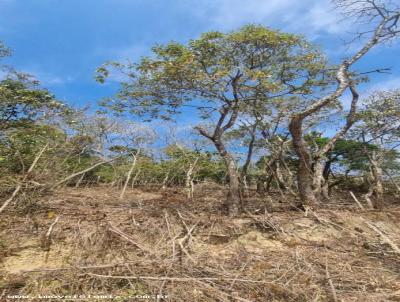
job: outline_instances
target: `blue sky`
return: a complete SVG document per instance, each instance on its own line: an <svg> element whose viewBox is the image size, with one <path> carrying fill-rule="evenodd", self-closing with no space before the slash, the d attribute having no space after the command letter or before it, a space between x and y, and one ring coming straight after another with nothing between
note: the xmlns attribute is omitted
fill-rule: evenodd
<svg viewBox="0 0 400 302"><path fill-rule="evenodd" d="M79 105L89 104L94 107L97 101L103 97L111 95L116 89L116 84L100 85L93 80L94 70L107 60L121 60L129 58L133 61L146 54L152 45L172 40L184 42L207 30L233 30L247 23L257 23L291 32L304 34L308 39L320 45L333 63L357 46L357 42L346 48L342 42L352 35L348 33L354 30L354 26L344 21L331 7L328 0L193 0L0 0L0 39L13 49L13 56L5 61L20 70L32 73L50 90L60 99L72 104ZM374 82L362 88L367 91L377 88L389 88L400 87L400 72L399 47L397 43L390 48L382 47L373 51L358 66L362 71L381 67L392 67L392 75L376 75Z"/></svg>

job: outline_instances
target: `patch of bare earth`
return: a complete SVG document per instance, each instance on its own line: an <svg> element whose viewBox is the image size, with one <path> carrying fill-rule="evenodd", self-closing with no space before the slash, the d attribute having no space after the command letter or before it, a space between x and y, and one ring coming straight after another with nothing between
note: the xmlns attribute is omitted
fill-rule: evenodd
<svg viewBox="0 0 400 302"><path fill-rule="evenodd" d="M128 191L124 200L119 200L119 190L107 188L64 189L42 198L37 208L28 215L20 215L17 210L3 213L0 223L0 272L0 301L7 301L8 295L69 295L73 294L98 295L112 295L115 301L140 301L139 297L147 296L152 301L336 301L400 301L400 251L396 250L400 245L400 206L389 206L381 211L362 211L353 205L343 203L340 207L327 205L309 212L289 211L290 207L279 201L279 197L267 199L255 196L246 204L246 213L234 219L219 214L224 194L219 188L206 187L198 191L194 202L186 201L183 193L172 189L145 192L137 189ZM30 301L40 301L35 297Z"/></svg>

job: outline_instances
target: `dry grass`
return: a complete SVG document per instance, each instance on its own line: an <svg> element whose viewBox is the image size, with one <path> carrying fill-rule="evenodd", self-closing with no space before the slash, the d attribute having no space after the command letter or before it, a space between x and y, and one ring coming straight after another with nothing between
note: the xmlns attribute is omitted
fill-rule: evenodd
<svg viewBox="0 0 400 302"><path fill-rule="evenodd" d="M86 295L85 301L97 301L88 295L112 295L114 299L103 299L103 301L325 301L400 301L400 256L394 249L400 245L400 207L392 205L381 211L360 211L351 199L343 199L308 213L293 210L281 195L269 199L252 196L246 205L247 213L233 219L218 214L224 194L221 189L204 186L197 189L196 202L187 202L180 192L173 190L158 192L128 191L123 202L118 201L118 192L108 188L64 189L41 199L35 211L25 216L11 209L2 215L0 237L2 267L0 277L0 295L5 302L9 294L30 295L30 301L60 301L60 299L39 299L37 295ZM56 217L60 217L50 233L51 242L47 242L45 236Z"/></svg>

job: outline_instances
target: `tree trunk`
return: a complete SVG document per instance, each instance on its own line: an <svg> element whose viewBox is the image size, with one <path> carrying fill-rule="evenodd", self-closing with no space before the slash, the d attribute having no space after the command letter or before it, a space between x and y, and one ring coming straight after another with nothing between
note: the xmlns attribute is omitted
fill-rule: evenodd
<svg viewBox="0 0 400 302"><path fill-rule="evenodd" d="M241 176L241 180L243 188L243 195L247 197L251 196L250 195L249 186L247 179L247 175L242 177Z"/></svg>
<svg viewBox="0 0 400 302"><path fill-rule="evenodd" d="M133 189L136 182L141 171L141 169L139 168L132 180L131 184L131 188Z"/></svg>
<svg viewBox="0 0 400 302"><path fill-rule="evenodd" d="M270 193L272 181L274 180L274 175L272 172L268 177L265 184L265 191L266 193Z"/></svg>
<svg viewBox="0 0 400 302"><path fill-rule="evenodd" d="M369 161L371 165L371 172L372 180L373 192L375 196L376 199L375 208L380 208L382 204L383 200L383 193L384 193L382 181L382 177L383 173L380 162L381 160L378 156L375 150L369 158Z"/></svg>
<svg viewBox="0 0 400 302"><path fill-rule="evenodd" d="M139 150L135 153L137 154L132 154L133 160L132 164L129 171L128 172L123 188L120 194L119 199L122 200L124 196L128 185L131 178L131 176L136 165L137 160L137 156L139 155L140 150Z"/></svg>
<svg viewBox="0 0 400 302"><path fill-rule="evenodd" d="M263 186L265 194L266 193L270 193L271 184L274 179L274 169L273 167L275 164L276 159L272 157L266 164L264 168L264 172L265 178Z"/></svg>
<svg viewBox="0 0 400 302"><path fill-rule="evenodd" d="M280 160L277 160L275 164L275 173L276 178L279 188L283 189L283 190L287 191L289 190L286 184L282 173Z"/></svg>
<svg viewBox="0 0 400 302"><path fill-rule="evenodd" d="M277 181L278 181L279 188L284 190L285 192L289 192L291 195L296 196L298 195L293 191L292 186L293 182L292 177L290 169L286 178L285 178L282 172L281 165L281 163L283 163L285 168L285 164L283 159L279 160L279 158L276 163L276 173L275 173Z"/></svg>
<svg viewBox="0 0 400 302"><path fill-rule="evenodd" d="M313 180L314 194L317 198L321 198L322 194L322 189L325 184L325 180L323 175L324 167L323 162L321 159L317 159L314 163L313 168Z"/></svg>
<svg viewBox="0 0 400 302"><path fill-rule="evenodd" d="M227 198L225 202L224 206L229 216L236 216L241 212L242 208L241 202L240 181L240 176L237 170L236 164L232 156L227 151L220 139L214 139L214 143L220 155L223 159L225 163L227 169L228 179L228 191Z"/></svg>
<svg viewBox="0 0 400 302"><path fill-rule="evenodd" d="M191 201L193 200L194 192L193 173L194 168L197 162L198 158L196 158L196 160L192 163L190 163L189 167L186 174L185 185L187 199Z"/></svg>
<svg viewBox="0 0 400 302"><path fill-rule="evenodd" d="M166 175L162 183L162 190L165 190L167 188L167 184L169 177L169 172L170 174L169 170L166 174Z"/></svg>
<svg viewBox="0 0 400 302"><path fill-rule="evenodd" d="M311 166L312 159L305 142L303 138L302 123L302 119L298 116L294 116L289 125L289 130L292 136L293 140L293 147L299 159L298 164L297 182L299 191L300 198L303 205L311 206L317 203L317 200L314 194L313 189L313 175L312 171Z"/></svg>
<svg viewBox="0 0 400 302"><path fill-rule="evenodd" d="M224 132L233 127L239 113L238 96L236 88L237 82L241 76L239 72L236 77L232 80L231 84L233 88L234 101L230 102L220 110L220 118L219 118L212 135L200 127L196 127L199 133L213 142L219 154L224 161L227 170L229 187L227 197L225 204L225 208L229 216L236 216L242 211L240 184L240 176L237 170L235 161L231 154L229 154L222 141L222 137ZM229 120L223 125L230 111L231 113Z"/></svg>
<svg viewBox="0 0 400 302"><path fill-rule="evenodd" d="M243 165L240 177L242 186L243 186L243 193L245 196L249 196L249 189L247 179L248 181L248 171L251 161L253 153L255 141L256 137L255 134L257 127L257 123L255 123L252 127L250 133L251 137L250 141L248 145L248 149L246 159L244 165Z"/></svg>
<svg viewBox="0 0 400 302"><path fill-rule="evenodd" d="M239 175L237 171L235 162L230 159L226 159L229 161L228 164L229 189L228 191L227 198L225 203L225 207L229 216L234 216L238 215L241 211L241 203L240 184L240 180Z"/></svg>
<svg viewBox="0 0 400 302"><path fill-rule="evenodd" d="M266 180L264 176L263 175L261 176L257 179L257 193L262 194L264 194L266 191Z"/></svg>

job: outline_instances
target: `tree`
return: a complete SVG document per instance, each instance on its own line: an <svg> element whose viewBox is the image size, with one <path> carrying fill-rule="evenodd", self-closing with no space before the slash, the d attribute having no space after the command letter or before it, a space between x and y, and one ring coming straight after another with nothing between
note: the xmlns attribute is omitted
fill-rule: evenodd
<svg viewBox="0 0 400 302"><path fill-rule="evenodd" d="M17 72L11 68L6 68L4 75L0 80L0 133L7 129L20 127L38 120L41 118L47 118L53 114L64 114L68 112L69 108L59 101L48 91L39 86L39 82L30 75L23 73ZM11 55L11 52L0 40L0 58ZM4 68L5 66L0 66Z"/></svg>
<svg viewBox="0 0 400 302"><path fill-rule="evenodd" d="M365 144L372 144L378 147L371 149L363 148L363 155L368 159L370 186L370 190L365 196L368 200L373 194L376 199L375 207L380 207L383 200L383 183L384 173L391 178L390 167L398 168L396 161L398 157L398 148L400 145L400 90L395 90L391 91L378 91L373 93L369 98L365 100L363 109L360 113L360 122L351 134Z"/></svg>
<svg viewBox="0 0 400 302"><path fill-rule="evenodd" d="M47 118L51 115L62 113L63 114L67 112L68 108L63 104L57 101L54 96L50 94L47 90L39 88L36 83L31 81L12 78L11 77L0 81L0 131L12 128L22 127L27 124L40 120L42 118Z"/></svg>
<svg viewBox="0 0 400 302"><path fill-rule="evenodd" d="M41 88L36 81L23 74L13 72L6 75L4 79L0 81L0 167L4 175L23 174L30 165L39 151L47 144L52 147L65 140L65 135L60 129L50 123L50 119L58 116L65 117L69 115L71 111L69 107L62 103L56 100L54 96L45 89Z"/></svg>
<svg viewBox="0 0 400 302"><path fill-rule="evenodd" d="M299 193L301 200L304 205L312 205L318 202L321 189L321 182L323 178L323 166L322 162L327 152L332 149L337 140L342 137L352 126L356 120L356 110L359 97L356 89L357 81L354 75L350 72L350 68L370 51L374 47L398 36L400 30L398 26L398 21L400 17L400 8L396 5L388 1L362 0L339 0L333 1L350 16L354 16L363 21L369 20L367 24L373 26L372 30L368 29L360 33L360 36L370 35L359 50L350 57L342 61L339 65L336 72L336 79L337 83L333 91L313 103L303 110L294 114L290 120L289 129L292 137L294 149L299 159L297 176ZM352 97L351 108L347 115L345 124L313 157L304 139L304 131L303 126L304 120L317 113L328 106L336 103L346 90L350 90Z"/></svg>
<svg viewBox="0 0 400 302"><path fill-rule="evenodd" d="M125 183L124 187L121 193L121 200L124 196L124 193L131 178L134 169L136 165L136 160L142 150L155 139L154 131L144 125L121 119L113 118L103 114L91 115L85 115L83 111L81 115L75 118L70 131L73 130L75 140L82 140L86 149L81 151L82 156L84 151L88 154L86 165L91 165L93 160L98 161L99 157L103 161L107 161L112 157L119 159L109 163L111 167L111 172L106 166L102 167L102 171L95 170L91 171L91 175L82 176L81 182L85 178L97 176L97 183L102 178L113 183ZM79 164L77 169L81 170L83 165L79 163L82 157L78 157Z"/></svg>
<svg viewBox="0 0 400 302"><path fill-rule="evenodd" d="M379 148L375 145L364 142L354 138L349 133L348 137L338 139L334 145L325 155L322 172L323 179L321 183L322 194L325 199L329 199L330 192L332 188L344 182L349 180L349 176L350 172L354 176L359 176L363 174L367 171L369 166L367 153L372 152ZM305 139L309 147L311 154L316 154L330 142L331 138L322 136L322 133L312 132L305 136Z"/></svg>
<svg viewBox="0 0 400 302"><path fill-rule="evenodd" d="M186 45L175 43L153 47L153 57L146 57L136 64L127 64L115 63L110 65L123 72L127 79L121 83L121 89L116 98L111 100L107 105L118 111L128 110L149 119L156 118L168 119L181 112L185 108L197 109L200 118L205 119L210 123L196 126L198 133L211 141L225 163L229 180L229 188L225 206L229 215L235 215L239 213L241 206L239 173L235 159L226 146L224 136L227 131L234 128L240 115L251 106L258 108L267 107L270 100L287 95L304 95L312 93L314 88L319 88L325 84L324 70L326 61L317 49L305 41L302 37L268 29L264 27L251 25L229 33L211 32L203 34L199 39L193 40ZM102 83L111 71L105 66L98 69L98 80Z"/></svg>
<svg viewBox="0 0 400 302"><path fill-rule="evenodd" d="M232 140L238 144L245 149L244 163L240 169L240 179L241 183L244 187L244 191L247 195L248 188L249 174L249 169L251 165L252 158L255 151L257 140L258 128L260 121L258 118L250 118L248 119L244 118L238 120L238 124L236 128L228 132L224 139L228 140Z"/></svg>

